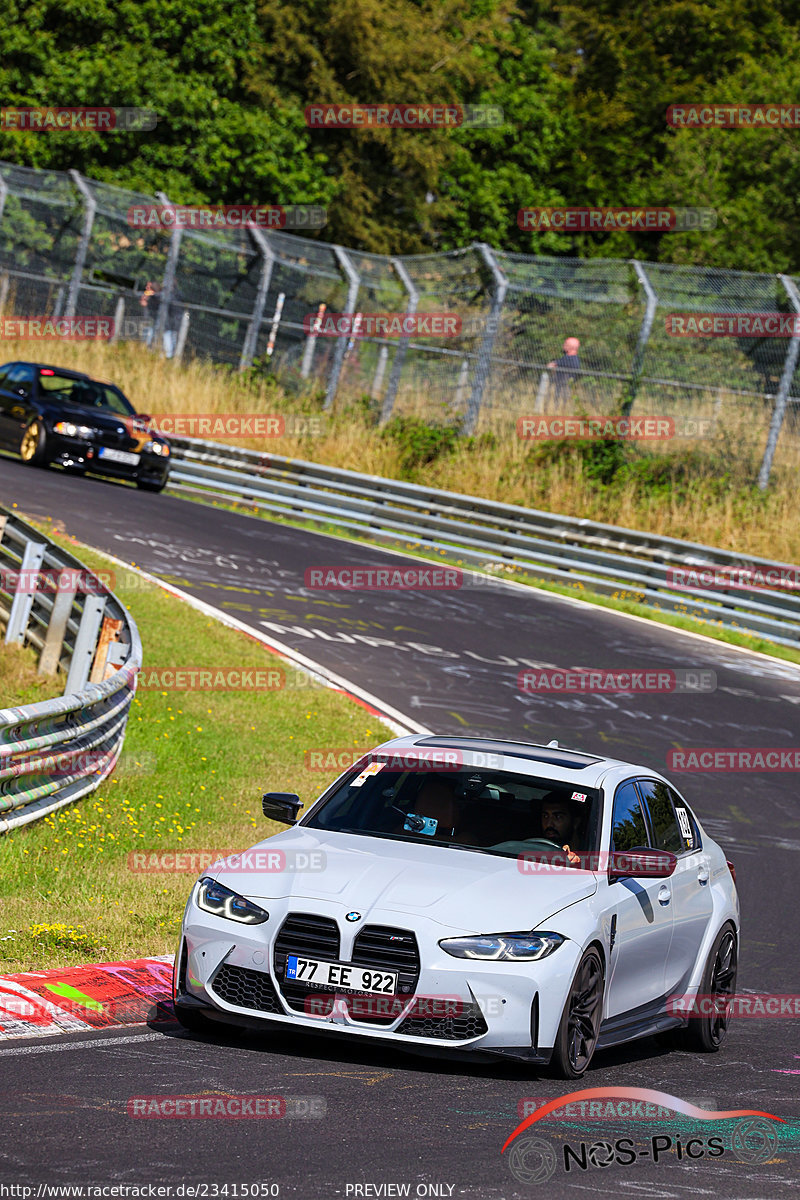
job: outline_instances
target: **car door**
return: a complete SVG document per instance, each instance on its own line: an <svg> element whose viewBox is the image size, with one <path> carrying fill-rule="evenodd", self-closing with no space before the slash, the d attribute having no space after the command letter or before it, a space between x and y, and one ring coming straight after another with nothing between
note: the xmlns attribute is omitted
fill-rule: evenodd
<svg viewBox="0 0 800 1200"><path fill-rule="evenodd" d="M678 856L675 872L666 882L672 890L673 935L666 967L666 985L669 992L683 991L698 955L699 947L713 913L713 899L710 886L710 858L701 846L696 824L684 800L664 781L643 779L638 782L649 820L652 847L670 851Z"/></svg>
<svg viewBox="0 0 800 1200"><path fill-rule="evenodd" d="M0 444L9 449L18 451L23 433L33 414L31 399L35 380L35 371L33 367L25 364L11 364L0 388Z"/></svg>
<svg viewBox="0 0 800 1200"><path fill-rule="evenodd" d="M666 989L666 966L673 934L673 913L670 878L625 877L609 883L607 917L614 934L608 969L607 992L607 1016L611 1018L652 1003L664 996ZM645 811L634 779L618 784L613 803L609 850L623 851L649 847L650 837Z"/></svg>

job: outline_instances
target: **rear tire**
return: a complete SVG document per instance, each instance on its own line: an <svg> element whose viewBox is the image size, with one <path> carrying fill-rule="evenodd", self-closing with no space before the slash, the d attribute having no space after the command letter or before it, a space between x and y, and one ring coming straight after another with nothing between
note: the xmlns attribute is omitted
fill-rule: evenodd
<svg viewBox="0 0 800 1200"><path fill-rule="evenodd" d="M150 492L159 493L164 489L167 481L157 482L145 481L137 480L137 487L142 490Z"/></svg>
<svg viewBox="0 0 800 1200"><path fill-rule="evenodd" d="M43 422L39 419L33 419L25 430L20 443L19 454L22 461L27 465L40 467L46 465L46 432Z"/></svg>
<svg viewBox="0 0 800 1200"><path fill-rule="evenodd" d="M730 1021L729 1004L735 994L738 958L736 930L729 922L720 931L709 953L700 988L700 995L707 998L713 997L715 1011L696 1017L690 1017L684 1035L684 1043L687 1049L708 1053L718 1052L727 1034Z"/></svg>
<svg viewBox="0 0 800 1200"><path fill-rule="evenodd" d="M594 947L590 947L583 956L575 973L564 1008L550 1064L550 1073L559 1079L579 1079L589 1067L598 1039L602 1015L604 988L604 969L600 954Z"/></svg>

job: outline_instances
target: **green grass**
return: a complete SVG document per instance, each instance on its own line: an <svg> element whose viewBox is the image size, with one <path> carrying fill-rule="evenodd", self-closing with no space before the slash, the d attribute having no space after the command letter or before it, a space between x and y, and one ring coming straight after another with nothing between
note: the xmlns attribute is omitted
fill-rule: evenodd
<svg viewBox="0 0 800 1200"><path fill-rule="evenodd" d="M95 793L23 829L0 836L0 973L173 952L184 904L194 873L139 873L129 869L128 854L135 850L239 850L282 828L262 817L260 800L263 790L297 791L305 804L314 799L338 772L311 772L304 765L304 749L323 747L372 747L392 733L342 693L308 684L307 678L283 663L287 687L265 692L140 692L132 704L124 750L116 771ZM218 624L155 587L138 581L140 586L116 591L137 621L145 650L145 666L273 669L280 661L254 639ZM81 549L78 556L94 569L108 565L101 555Z"/></svg>

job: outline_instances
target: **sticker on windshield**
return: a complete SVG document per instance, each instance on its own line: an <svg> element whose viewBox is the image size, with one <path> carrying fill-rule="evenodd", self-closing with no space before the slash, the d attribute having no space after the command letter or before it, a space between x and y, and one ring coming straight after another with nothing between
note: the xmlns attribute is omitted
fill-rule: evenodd
<svg viewBox="0 0 800 1200"><path fill-rule="evenodd" d="M586 802L587 798L587 794L582 793L575 791L572 794L571 799L575 801L582 802Z"/></svg>
<svg viewBox="0 0 800 1200"><path fill-rule="evenodd" d="M689 848L693 843L693 834L687 811L684 808L676 807L676 811L681 833L685 840Z"/></svg>
<svg viewBox="0 0 800 1200"><path fill-rule="evenodd" d="M379 773L386 764L383 762L372 762L350 783L350 787L358 787L362 786L366 779Z"/></svg>

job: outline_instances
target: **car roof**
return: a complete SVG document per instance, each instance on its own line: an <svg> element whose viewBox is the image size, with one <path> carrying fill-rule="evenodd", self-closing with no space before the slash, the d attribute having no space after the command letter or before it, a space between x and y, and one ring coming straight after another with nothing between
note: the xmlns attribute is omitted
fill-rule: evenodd
<svg viewBox="0 0 800 1200"><path fill-rule="evenodd" d="M0 368L16 365L32 367L37 370L49 370L66 377L77 379L90 380L91 376L85 373L47 363L36 362L27 360L10 360L8 363L4 363Z"/></svg>
<svg viewBox="0 0 800 1200"><path fill-rule="evenodd" d="M483 764L488 769L497 769L589 787L598 787L607 776L616 783L623 778L644 775L655 778L664 778L651 768L617 759L562 747L557 744L547 745L526 742L473 737L438 735L411 735L386 741L370 753L406 751L419 751L422 755L433 750L453 750L476 756L477 761L470 763L468 759L464 765L481 769L480 755L501 756L502 763Z"/></svg>

